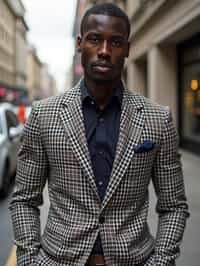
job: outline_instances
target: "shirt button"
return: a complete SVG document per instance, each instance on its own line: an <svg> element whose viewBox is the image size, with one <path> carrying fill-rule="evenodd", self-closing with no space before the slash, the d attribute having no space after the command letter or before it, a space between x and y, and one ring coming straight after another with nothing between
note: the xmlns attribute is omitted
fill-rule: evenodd
<svg viewBox="0 0 200 266"><path fill-rule="evenodd" d="M99 186L102 186L103 184L102 180L101 182L100 180L98 183Z"/></svg>
<svg viewBox="0 0 200 266"><path fill-rule="evenodd" d="M103 155L105 153L102 151L97 152L101 155Z"/></svg>
<svg viewBox="0 0 200 266"><path fill-rule="evenodd" d="M100 123L101 122L104 122L104 118L99 118Z"/></svg>

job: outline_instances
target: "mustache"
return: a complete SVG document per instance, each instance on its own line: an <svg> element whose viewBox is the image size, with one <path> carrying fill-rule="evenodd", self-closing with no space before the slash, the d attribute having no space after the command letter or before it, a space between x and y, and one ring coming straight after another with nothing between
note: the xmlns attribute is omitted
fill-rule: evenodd
<svg viewBox="0 0 200 266"><path fill-rule="evenodd" d="M99 60L93 63L91 63L91 66L94 67L98 66L112 68L113 66L113 64L107 61L103 60Z"/></svg>

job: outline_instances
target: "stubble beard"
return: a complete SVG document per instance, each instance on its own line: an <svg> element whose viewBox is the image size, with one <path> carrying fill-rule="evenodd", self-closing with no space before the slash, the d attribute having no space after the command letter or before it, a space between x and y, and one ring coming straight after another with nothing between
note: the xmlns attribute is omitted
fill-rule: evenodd
<svg viewBox="0 0 200 266"><path fill-rule="evenodd" d="M105 75L101 74L93 73L92 68L91 66L86 66L88 67L85 67L84 75L86 78L91 80L98 85L103 85L101 86L109 84L110 86L110 83L114 83L120 80L121 80L121 76L122 70L117 74L113 76L111 75L107 77ZM122 68L123 70L123 67Z"/></svg>

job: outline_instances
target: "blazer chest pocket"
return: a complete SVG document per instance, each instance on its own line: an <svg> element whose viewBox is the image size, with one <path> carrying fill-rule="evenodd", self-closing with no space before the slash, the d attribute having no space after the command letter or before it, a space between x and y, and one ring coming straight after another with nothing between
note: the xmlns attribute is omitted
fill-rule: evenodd
<svg viewBox="0 0 200 266"><path fill-rule="evenodd" d="M158 145L154 142L150 140L146 140L140 144L134 146L133 148L134 154L131 161L130 168L135 168L135 169L139 167L140 169L141 172L143 167L145 169L147 168L151 168L153 164L153 162L155 158L158 147Z"/></svg>
<svg viewBox="0 0 200 266"><path fill-rule="evenodd" d="M156 149L156 143L150 140L146 140L142 143L137 145L135 145L133 149L135 153L144 153L152 151L155 147Z"/></svg>

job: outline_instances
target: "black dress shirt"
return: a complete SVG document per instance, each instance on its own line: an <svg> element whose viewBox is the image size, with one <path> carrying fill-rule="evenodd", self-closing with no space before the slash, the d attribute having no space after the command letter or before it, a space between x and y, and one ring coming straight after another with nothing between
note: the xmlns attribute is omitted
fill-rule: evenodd
<svg viewBox="0 0 200 266"><path fill-rule="evenodd" d="M86 136L91 159L96 184L101 201L103 201L107 187L109 181L115 155L116 147L118 139L120 123L121 107L123 91L123 85L115 89L111 98L109 102L106 107L102 110L100 110L97 104L90 94L90 93L85 84L84 79L81 84L82 98L82 106L84 118L84 122L86 131ZM103 254L100 237L99 235L93 249L92 254Z"/></svg>

